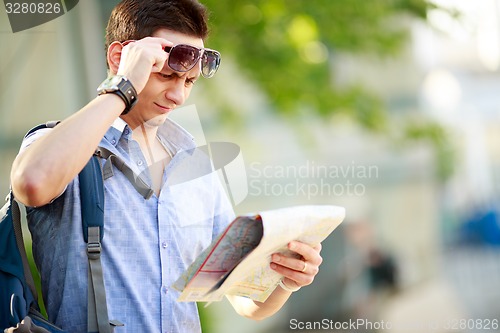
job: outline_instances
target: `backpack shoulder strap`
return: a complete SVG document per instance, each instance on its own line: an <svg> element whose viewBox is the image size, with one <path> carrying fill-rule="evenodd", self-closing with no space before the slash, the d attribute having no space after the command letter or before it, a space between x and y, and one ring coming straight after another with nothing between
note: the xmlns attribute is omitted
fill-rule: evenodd
<svg viewBox="0 0 500 333"><path fill-rule="evenodd" d="M6 199L6 203L0 209L0 318L0 331L16 325L28 314L29 308L37 305L35 300L36 292L27 258L22 234L20 212L18 205L10 191Z"/></svg>
<svg viewBox="0 0 500 333"><path fill-rule="evenodd" d="M79 174L80 194L81 206L82 226L85 243L93 243L96 241L89 238L89 228L98 227L99 231L99 245L103 238L104 232L104 193L103 176L99 160L96 156L92 156L90 160Z"/></svg>
<svg viewBox="0 0 500 333"><path fill-rule="evenodd" d="M34 281L33 275L32 275L28 261L24 243L21 222L20 208L11 191L10 190L9 197L10 195L10 200L12 215L12 219L15 236L18 249L21 256L22 264L23 264L24 276L27 284L30 289L35 302L34 303L36 308L38 308L38 296Z"/></svg>
<svg viewBox="0 0 500 333"><path fill-rule="evenodd" d="M129 181L140 194L147 200L151 198L154 192L139 175L136 175L132 169L121 159L110 151L102 147L100 147L96 150L96 154L100 157L106 160L106 161L103 167L103 175L105 180L113 176L113 165L120 170Z"/></svg>
<svg viewBox="0 0 500 333"><path fill-rule="evenodd" d="M104 193L103 174L98 156L94 155L79 174L82 224L84 239L87 244L87 255L89 264L88 275L88 318L87 323L89 332L111 333L114 326L123 326L123 324L116 320L109 321L102 266L100 261L101 249L101 244L104 234Z"/></svg>
<svg viewBox="0 0 500 333"><path fill-rule="evenodd" d="M48 128L54 128L58 123L59 125L60 121L54 120L53 121L49 121L43 124L40 124L32 128L26 133L25 138L31 134L41 129Z"/></svg>
<svg viewBox="0 0 500 333"><path fill-rule="evenodd" d="M106 304L106 298L104 286L102 266L100 261L101 249L101 243L103 236L104 214L103 179L99 160L93 156L84 168L79 175L81 207L82 225L84 239L87 244L87 253L89 266L88 271L88 332L92 332L97 331L103 333L111 332Z"/></svg>

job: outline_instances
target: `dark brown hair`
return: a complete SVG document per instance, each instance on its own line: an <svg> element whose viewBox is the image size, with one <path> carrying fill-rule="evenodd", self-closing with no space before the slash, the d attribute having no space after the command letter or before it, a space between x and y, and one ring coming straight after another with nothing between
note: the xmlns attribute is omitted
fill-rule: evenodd
<svg viewBox="0 0 500 333"><path fill-rule="evenodd" d="M110 44L114 41L136 40L150 36L157 30L161 28L165 28L188 35L204 39L208 36L207 17L207 8L196 0L123 0L114 8L110 16L106 30L106 53Z"/></svg>

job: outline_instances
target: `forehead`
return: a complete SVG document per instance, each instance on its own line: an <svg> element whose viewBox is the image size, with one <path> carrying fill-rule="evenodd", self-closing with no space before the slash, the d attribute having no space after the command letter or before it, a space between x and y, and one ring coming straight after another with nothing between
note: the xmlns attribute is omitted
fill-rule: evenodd
<svg viewBox="0 0 500 333"><path fill-rule="evenodd" d="M155 31L152 35L152 37L158 37L163 38L173 43L173 45L182 44L186 44L198 47L203 49L204 45L203 40L200 38L188 35L182 33L167 29L162 28Z"/></svg>

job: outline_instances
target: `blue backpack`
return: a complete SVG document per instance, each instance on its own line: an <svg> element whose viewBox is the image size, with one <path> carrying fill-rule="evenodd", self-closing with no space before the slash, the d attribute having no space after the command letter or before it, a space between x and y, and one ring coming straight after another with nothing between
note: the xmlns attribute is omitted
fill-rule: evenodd
<svg viewBox="0 0 500 333"><path fill-rule="evenodd" d="M54 332L64 332L44 318L39 311L37 292L29 266L24 246L20 220L20 210L11 190L6 199L6 203L0 210L0 332L37 332L41 333ZM100 256L104 221L104 197L103 176L98 156L93 155L79 175L82 217L82 225L85 242L87 242L87 252L89 263L89 293L88 314L89 332L111 333L114 326L123 326L117 321L109 321L108 317ZM25 137L40 129L54 127L59 122L49 122L31 129Z"/></svg>

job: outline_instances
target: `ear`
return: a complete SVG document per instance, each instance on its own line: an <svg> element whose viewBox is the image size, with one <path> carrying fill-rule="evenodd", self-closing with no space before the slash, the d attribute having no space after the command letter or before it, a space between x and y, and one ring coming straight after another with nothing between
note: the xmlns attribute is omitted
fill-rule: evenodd
<svg viewBox="0 0 500 333"><path fill-rule="evenodd" d="M123 47L121 43L117 41L114 41L109 45L107 55L107 60L111 73L116 74L118 70L120 62L121 56L121 52Z"/></svg>

